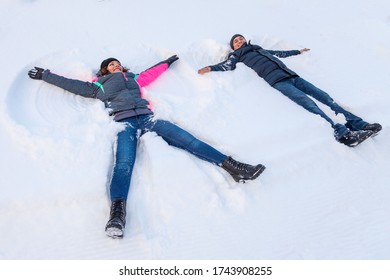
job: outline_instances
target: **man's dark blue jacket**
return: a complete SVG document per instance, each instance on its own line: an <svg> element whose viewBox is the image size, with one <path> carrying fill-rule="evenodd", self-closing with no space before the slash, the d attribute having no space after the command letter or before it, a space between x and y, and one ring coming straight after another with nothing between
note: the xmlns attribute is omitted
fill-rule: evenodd
<svg viewBox="0 0 390 280"><path fill-rule="evenodd" d="M295 72L290 69L281 61L277 58L275 56L282 58L300 54L300 50L282 51L266 50L257 45L253 45L249 43L244 44L242 47L229 54L227 60L213 66L209 66L212 71L224 71L235 70L237 62L241 62L251 68L261 77L272 86L276 83L284 79L298 76Z"/></svg>

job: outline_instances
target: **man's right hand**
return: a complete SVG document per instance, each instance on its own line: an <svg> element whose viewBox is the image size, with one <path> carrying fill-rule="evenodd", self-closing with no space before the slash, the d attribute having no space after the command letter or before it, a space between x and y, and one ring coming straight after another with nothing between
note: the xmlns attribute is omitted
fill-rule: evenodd
<svg viewBox="0 0 390 280"><path fill-rule="evenodd" d="M198 74L201 74L202 75L211 71L211 68L207 66L205 67L204 67L198 70Z"/></svg>

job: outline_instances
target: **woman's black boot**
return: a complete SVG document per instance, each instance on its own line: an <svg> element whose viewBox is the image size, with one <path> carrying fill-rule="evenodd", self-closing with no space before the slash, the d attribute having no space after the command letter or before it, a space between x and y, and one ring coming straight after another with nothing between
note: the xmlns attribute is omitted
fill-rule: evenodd
<svg viewBox="0 0 390 280"><path fill-rule="evenodd" d="M110 237L115 238L122 238L123 236L124 231L126 222L126 202L123 198L118 200L112 201L110 212L110 217L105 229L106 234Z"/></svg>
<svg viewBox="0 0 390 280"><path fill-rule="evenodd" d="M261 164L254 166L247 164L239 162L235 160L229 156L226 160L224 160L220 166L228 172L233 178L236 182L245 182L245 180L253 180L257 178L265 169L265 166Z"/></svg>

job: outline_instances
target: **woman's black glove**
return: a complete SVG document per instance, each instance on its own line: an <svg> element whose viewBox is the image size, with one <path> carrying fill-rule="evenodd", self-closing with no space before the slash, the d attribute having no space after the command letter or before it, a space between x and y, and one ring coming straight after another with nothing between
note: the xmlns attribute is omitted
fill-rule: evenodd
<svg viewBox="0 0 390 280"><path fill-rule="evenodd" d="M177 60L180 58L176 55L174 55L170 57L164 61L163 62L168 64L168 67Z"/></svg>
<svg viewBox="0 0 390 280"><path fill-rule="evenodd" d="M45 69L37 67L34 67L34 69L31 69L28 73L29 77L33 79L40 80L42 80L42 75Z"/></svg>

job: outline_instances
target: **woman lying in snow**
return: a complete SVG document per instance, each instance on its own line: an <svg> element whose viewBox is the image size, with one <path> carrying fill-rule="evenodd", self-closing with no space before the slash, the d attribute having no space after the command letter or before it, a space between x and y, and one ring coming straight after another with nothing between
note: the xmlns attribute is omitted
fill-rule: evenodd
<svg viewBox="0 0 390 280"><path fill-rule="evenodd" d="M86 82L62 77L42 68L36 67L28 72L30 78L47 82L75 94L85 97L98 99L102 101L115 121L124 123L124 130L118 133L112 178L110 184L111 207L109 220L105 228L106 234L113 238L122 238L124 233L126 218L126 203L130 186L132 172L135 161L138 138L147 132L151 131L162 137L168 144L187 151L204 160L221 167L225 170L238 182L257 178L264 171L265 166L259 164L255 166L239 162L230 157L225 155L209 145L201 141L183 129L168 121L155 119L147 100L143 98L141 88L148 85L166 70L179 58L175 55L161 62L137 75L128 71L116 58L105 59L101 64L97 79L93 82Z"/></svg>

